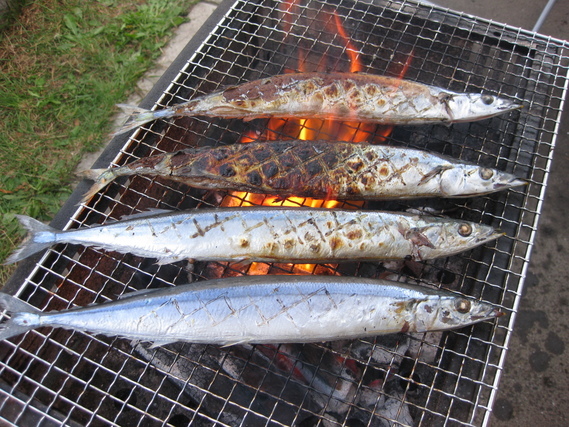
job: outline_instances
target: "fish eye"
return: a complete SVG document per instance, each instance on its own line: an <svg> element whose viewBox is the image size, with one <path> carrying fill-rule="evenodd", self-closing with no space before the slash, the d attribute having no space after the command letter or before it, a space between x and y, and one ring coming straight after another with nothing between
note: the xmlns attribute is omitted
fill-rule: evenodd
<svg viewBox="0 0 569 427"><path fill-rule="evenodd" d="M487 168L482 168L479 170L480 176L483 180L487 180L491 179L494 173L495 172L491 169Z"/></svg>
<svg viewBox="0 0 569 427"><path fill-rule="evenodd" d="M456 302L455 306L456 310L460 313L466 314L466 313L470 312L471 308L471 303L469 300L465 299L461 299Z"/></svg>
<svg viewBox="0 0 569 427"><path fill-rule="evenodd" d="M462 224L460 224L458 228L458 232L461 236L466 237L468 237L472 232L472 227L470 224L464 223Z"/></svg>
<svg viewBox="0 0 569 427"><path fill-rule="evenodd" d="M486 105L490 105L494 103L494 97L490 95L482 95L481 98L482 102Z"/></svg>

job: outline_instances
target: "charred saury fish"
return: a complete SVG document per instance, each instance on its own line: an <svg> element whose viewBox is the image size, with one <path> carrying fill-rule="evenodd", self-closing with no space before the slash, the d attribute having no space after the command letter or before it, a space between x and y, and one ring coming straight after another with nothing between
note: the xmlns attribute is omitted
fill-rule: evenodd
<svg viewBox="0 0 569 427"><path fill-rule="evenodd" d="M455 160L448 157L416 149L341 142L292 140L241 144L235 144L228 146L195 148L143 158L124 166L105 170L92 170L89 174L96 182L85 198L89 198L119 176L141 175L160 176L203 189L223 189L276 195L284 197L291 196L356 200L390 199L424 197L464 197L485 194L524 184L525 182L508 173Z"/></svg>
<svg viewBox="0 0 569 427"><path fill-rule="evenodd" d="M521 107L519 104L487 94L453 92L440 88L397 78L360 73L335 73L300 73L279 75L250 82L207 95L161 110L151 111L123 105L119 106L134 112L134 118L116 133L122 133L153 120L170 118L176 116L198 116L252 119L268 117L291 118L309 118L364 122L394 125L419 125L423 124L463 122L485 119Z"/></svg>
<svg viewBox="0 0 569 427"><path fill-rule="evenodd" d="M419 332L457 328L499 316L501 312L492 305L447 291L372 279L329 276L250 276L208 281L195 284L130 293L115 301L56 312L43 313L25 302L0 292L0 306L12 314L11 319L1 326L0 341L44 325L153 342L156 346L178 341L216 344L313 342L362 337L398 332Z"/></svg>
<svg viewBox="0 0 569 427"><path fill-rule="evenodd" d="M29 239L9 257L6 263L13 263L58 243L78 244L158 259L159 263L169 263L185 259L217 261L232 261L301 262L322 263L346 261L367 261L411 258L421 260L457 254L504 235L489 226L466 221L404 213L326 209L253 207L252 208L196 209L191 211L158 213L154 211L136 215L128 219L93 227L59 231L27 216L17 216L23 225L31 231Z"/></svg>

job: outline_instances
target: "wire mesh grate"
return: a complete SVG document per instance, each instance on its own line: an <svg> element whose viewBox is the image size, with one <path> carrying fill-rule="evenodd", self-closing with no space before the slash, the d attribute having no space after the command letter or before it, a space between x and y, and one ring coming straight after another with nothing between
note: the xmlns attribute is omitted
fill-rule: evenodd
<svg viewBox="0 0 569 427"><path fill-rule="evenodd" d="M32 419L44 425L303 425L424 425L441 424L482 425L488 420L519 301L540 212L567 85L566 43L439 8L405 1L258 1L225 3L226 13L155 101L155 109L179 103L226 86L292 71L352 71L355 61L363 72L399 76L456 91L483 91L523 102L525 109L481 122L449 126L385 127L342 123L343 134L361 137L368 141L425 149L508 171L528 180L529 186L487 196L458 200L428 200L367 203L363 208L388 210L427 209L501 228L507 235L495 242L461 255L425 262L352 263L311 266L309 273L386 277L441 286L499 305L508 314L501 319L446 333L406 334L327 343L224 347L179 343L157 348L125 340L46 328L0 343L0 418L18 425ZM295 266L283 264L178 263L158 266L155 261L81 246L60 245L48 250L27 275L15 294L45 311L109 300L138 289L176 285L191 281L248 274L295 273ZM321 122L253 120L249 121L194 118L180 118L155 122L136 131L118 152L111 165L121 165L148 155L191 147L239 143L245 137L261 139L297 138L302 132L318 139L334 138L333 128ZM199 190L159 178L138 176L116 181L69 215L68 228L93 225L152 208L183 209L261 203L264 198L248 198L242 194ZM303 199L292 202L300 206L309 202Z"/></svg>

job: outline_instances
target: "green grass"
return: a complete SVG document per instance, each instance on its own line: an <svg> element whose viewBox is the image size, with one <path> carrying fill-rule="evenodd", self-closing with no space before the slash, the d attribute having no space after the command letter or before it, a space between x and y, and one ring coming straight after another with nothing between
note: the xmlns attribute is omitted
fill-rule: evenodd
<svg viewBox="0 0 569 427"><path fill-rule="evenodd" d="M1 28L0 39L0 262L9 255L25 234L14 217L18 212L48 222L70 194L74 170L84 153L95 150L108 140L116 103L123 102L134 89L137 81L153 64L174 27L184 22L192 0L104 0L94 1L72 0L39 0L25 3L19 14ZM4 283L14 268L1 266L0 283Z"/></svg>

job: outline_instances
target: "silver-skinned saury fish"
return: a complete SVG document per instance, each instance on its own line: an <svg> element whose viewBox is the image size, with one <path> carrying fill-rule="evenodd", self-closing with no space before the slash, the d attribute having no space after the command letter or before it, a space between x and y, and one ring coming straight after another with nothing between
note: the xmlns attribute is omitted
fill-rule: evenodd
<svg viewBox="0 0 569 427"><path fill-rule="evenodd" d="M17 216L23 225L31 232L29 237L5 262L13 263L58 243L79 244L151 258L157 258L159 263L169 263L185 259L201 261L280 262L324 263L346 261L373 261L411 258L421 260L453 255L486 243L503 235L490 226L459 220L406 213L328 209L274 207L253 207L247 208L199 209L181 212L146 212L127 219L93 227L59 231L27 216Z"/></svg>
<svg viewBox="0 0 569 427"><path fill-rule="evenodd" d="M156 119L165 119L177 116L196 116L251 119L270 117L301 119L308 118L377 123L391 125L413 125L462 122L480 120L520 108L515 102L486 94L453 92L440 88L397 78L360 73L335 73L296 73L279 75L238 85L161 110L151 111L123 105L118 106L134 112L132 120L116 133L120 134Z"/></svg>
<svg viewBox="0 0 569 427"><path fill-rule="evenodd" d="M465 197L486 194L527 183L512 175L498 170L455 160L445 156L415 149L331 141L314 141L292 140L228 145L230 146L193 148L146 157L121 167L104 170L98 169L88 172L96 182L86 195L87 199L118 177L134 175L158 176L184 183L197 188L231 190L275 195L283 197L294 196L328 199L357 200L370 200L427 197Z"/></svg>
<svg viewBox="0 0 569 427"><path fill-rule="evenodd" d="M12 314L12 318L1 326L0 341L38 327L49 326L152 342L157 346L179 341L228 345L247 343L266 343L315 342L371 336L399 332L420 332L458 328L502 315L499 309L490 304L443 290L436 290L421 286L362 278L327 276L250 276L206 281L195 284L143 291L127 294L115 301L55 312L44 313L25 302L0 292L0 306Z"/></svg>

